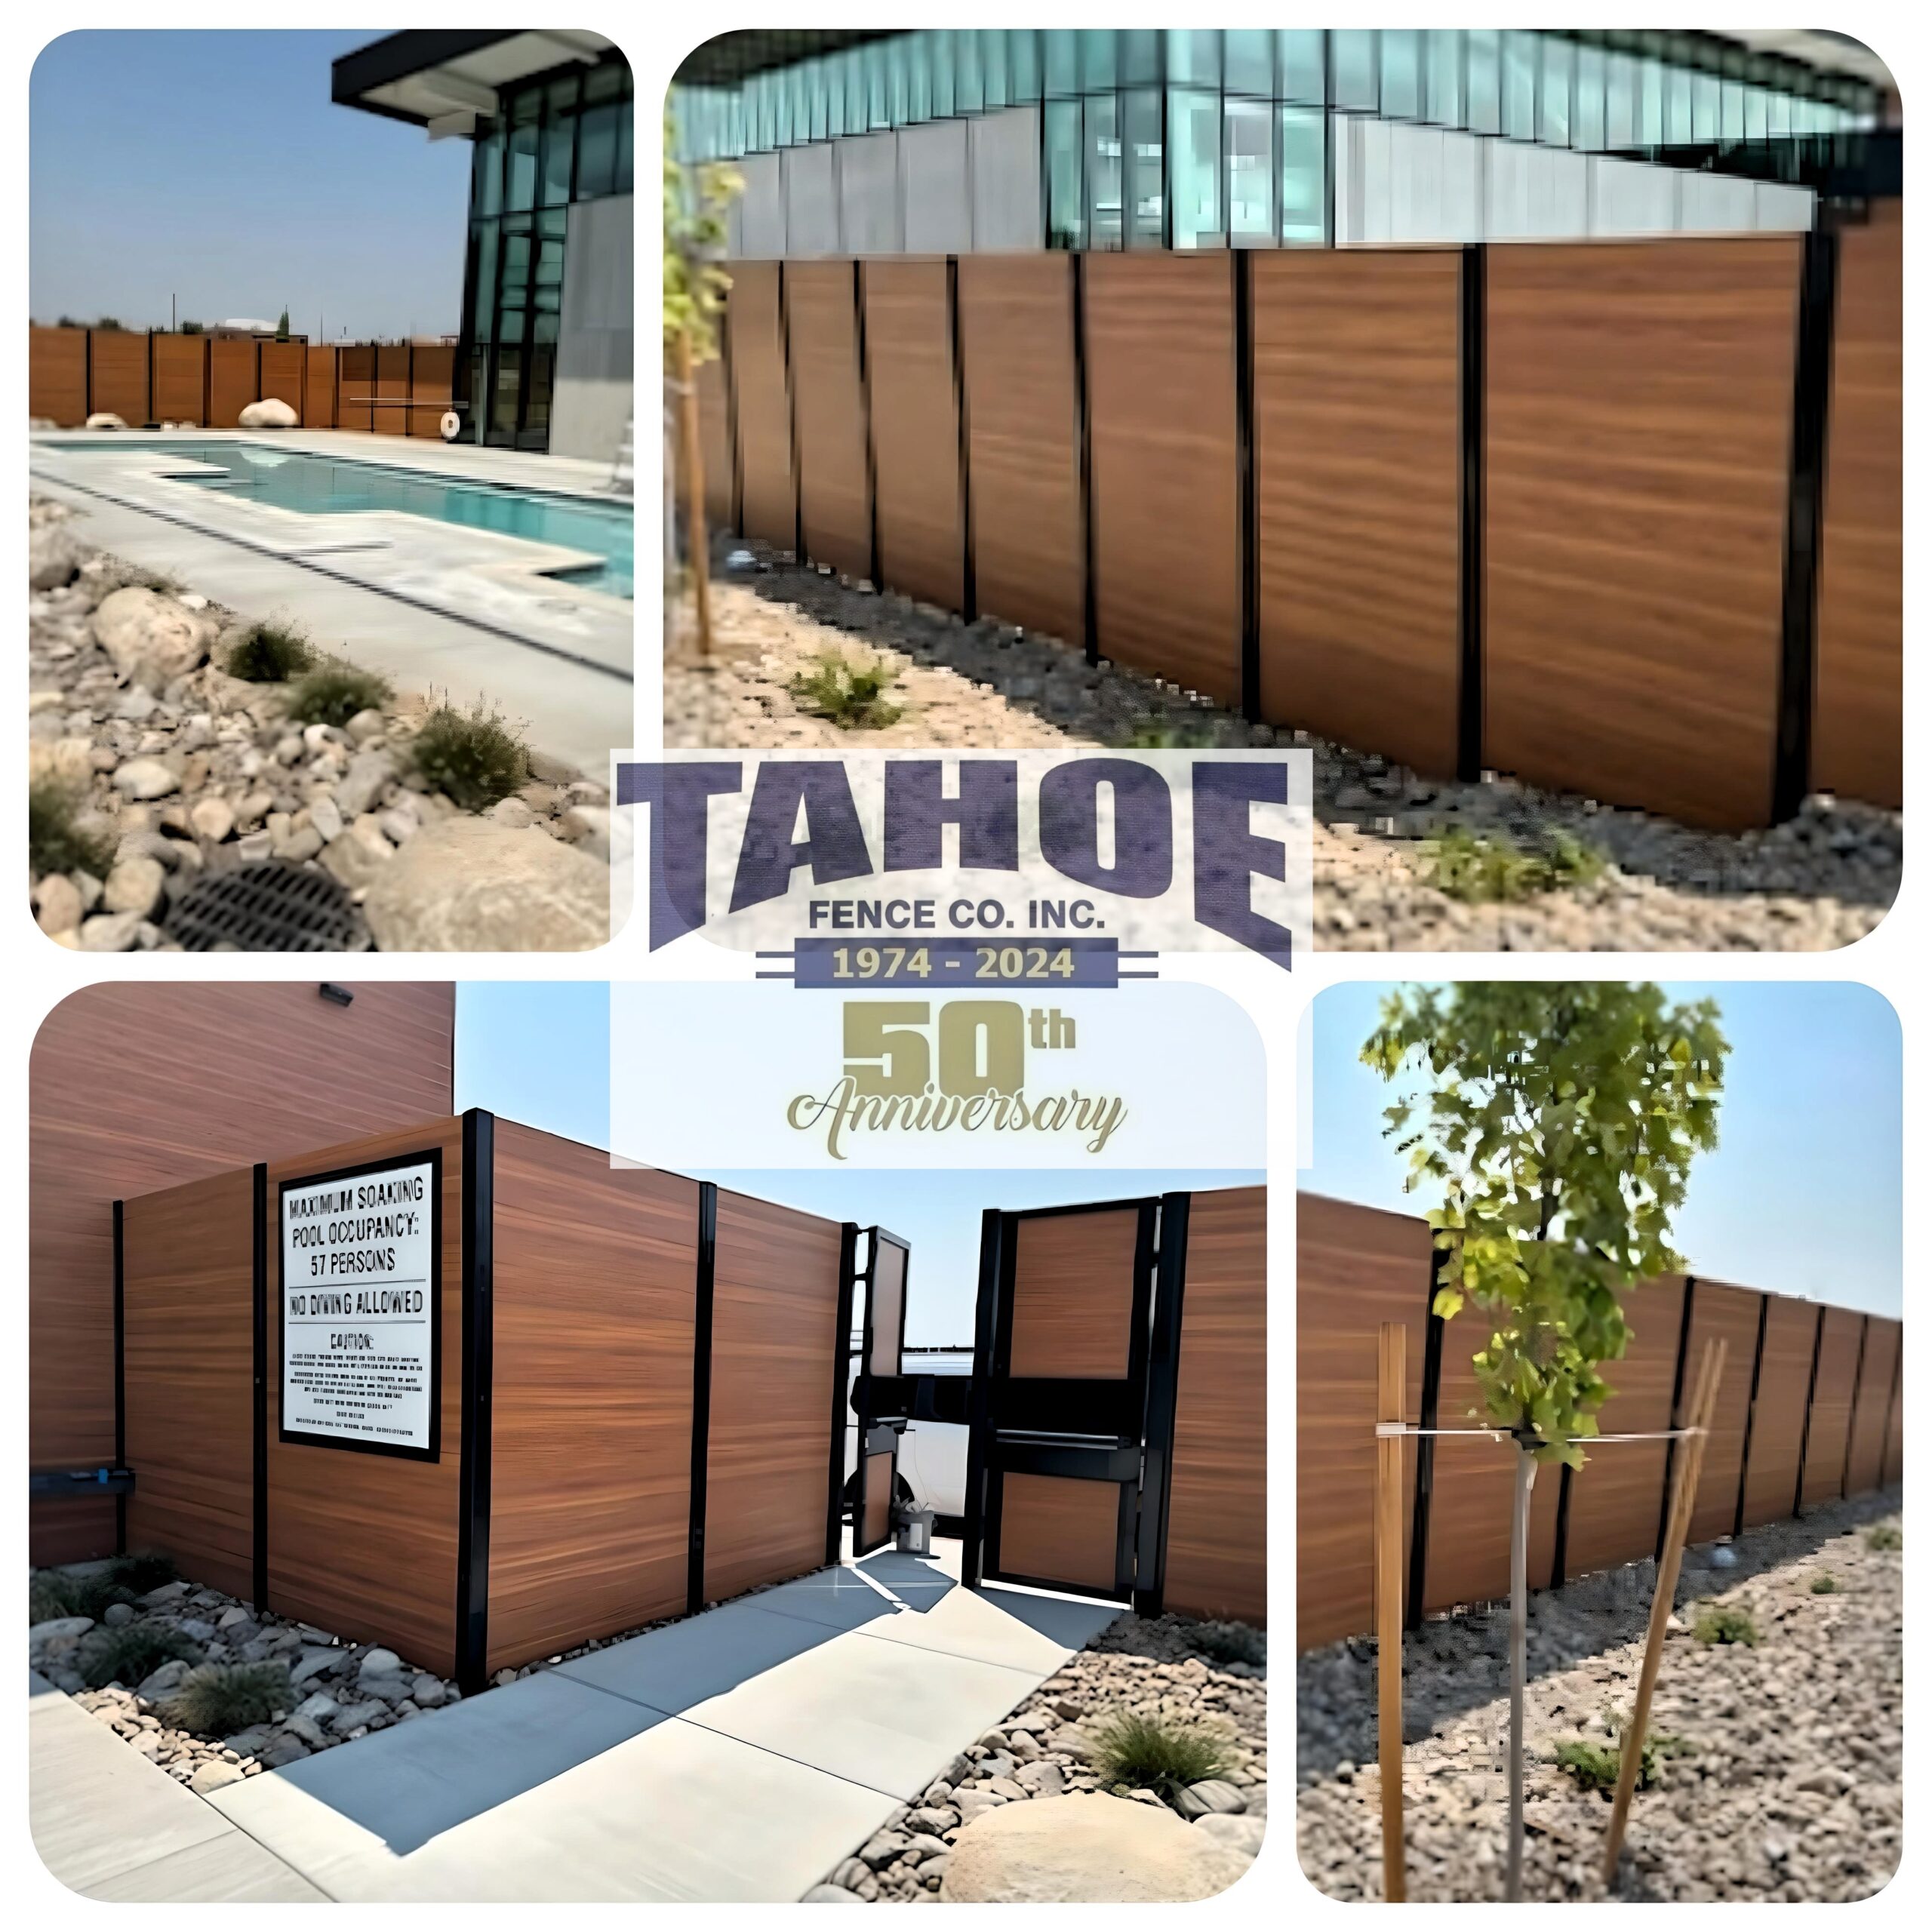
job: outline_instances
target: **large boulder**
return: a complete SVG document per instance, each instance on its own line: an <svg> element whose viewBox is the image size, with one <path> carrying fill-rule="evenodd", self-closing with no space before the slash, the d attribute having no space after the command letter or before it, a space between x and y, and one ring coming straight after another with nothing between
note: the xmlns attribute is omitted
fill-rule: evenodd
<svg viewBox="0 0 1932 1932"><path fill-rule="evenodd" d="M92 615L94 636L130 684L142 685L156 694L205 661L218 626L202 614L189 610L176 600L146 587L130 586L115 590L103 599Z"/></svg>
<svg viewBox="0 0 1932 1932"><path fill-rule="evenodd" d="M363 911L377 945L384 951L576 951L601 945L609 937L611 872L585 854L537 829L511 829L486 820L465 816L448 817L417 832L383 869L369 887Z"/></svg>
<svg viewBox="0 0 1932 1932"><path fill-rule="evenodd" d="M288 429L299 426L300 417L296 410L279 398L269 398L247 405L240 412L238 423L244 429Z"/></svg>
<svg viewBox="0 0 1932 1932"><path fill-rule="evenodd" d="M85 426L87 429L97 431L124 431L129 426L122 417L114 413L104 411L91 414L86 419Z"/></svg>
<svg viewBox="0 0 1932 1932"><path fill-rule="evenodd" d="M30 586L35 591L48 591L63 587L75 578L85 558L71 533L60 522L48 522L34 525L30 532L29 548Z"/></svg>
<svg viewBox="0 0 1932 1932"><path fill-rule="evenodd" d="M956 1838L940 1892L941 1901L962 1903L1120 1903L1192 1902L1213 1897L1241 1877L1252 1861L1198 1832L1168 1810L1097 1793L1011 1803L978 1816Z"/></svg>

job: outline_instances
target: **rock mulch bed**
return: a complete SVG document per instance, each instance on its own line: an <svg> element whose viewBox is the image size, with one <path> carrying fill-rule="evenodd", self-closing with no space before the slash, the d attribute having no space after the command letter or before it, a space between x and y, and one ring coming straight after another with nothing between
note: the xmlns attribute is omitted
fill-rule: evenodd
<svg viewBox="0 0 1932 1932"><path fill-rule="evenodd" d="M278 1716L224 1738L199 1737L172 1725L166 1704L192 1666L185 1660L167 1662L137 1684L89 1689L74 1663L93 1623L78 1616L35 1626L30 1634L30 1663L151 1761L201 1794L401 1722L460 1699L457 1685L408 1664L388 1647L349 1643L315 1626L257 1611L220 1591L176 1580L150 1591L134 1602L110 1604L103 1615L105 1625L150 1625L189 1641L213 1664L282 1663L288 1668L292 1701Z"/></svg>
<svg viewBox="0 0 1932 1932"><path fill-rule="evenodd" d="M1124 1616L1045 1681L1025 1703L959 1755L912 1806L900 1807L855 1855L842 1861L808 1897L816 1902L937 1902L956 1839L971 1820L1001 1805L1100 1790L1165 1810L1155 1793L1108 1786L1091 1761L1081 1725L1120 1711L1213 1730L1227 1739L1235 1763L1225 1777L1192 1788L1174 1808L1226 1849L1250 1860L1260 1848L1267 1813L1265 1666L1226 1661L1203 1644L1227 1626L1203 1626L1172 1615L1152 1620Z"/></svg>
<svg viewBox="0 0 1932 1932"><path fill-rule="evenodd" d="M1880 1890L1896 1869L1900 1850L1903 1726L1902 1553L1869 1544L1872 1527L1898 1522L1897 1496L1836 1506L1687 1554L1654 1704L1651 1737L1673 1743L1658 1786L1636 1796L1614 1897L1626 1900L1854 1901ZM1429 1902L1500 1898L1506 1828L1506 1604L1431 1620L1406 1646L1404 1789L1411 1898ZM1634 1693L1655 1568L1646 1562L1531 1598L1524 1890L1530 1900L1599 1900L1607 1796L1580 1788L1554 1761L1558 1745L1578 1737L1608 1746ZM1374 1644L1364 1638L1308 1654L1299 1663L1297 1836L1303 1869L1318 1889L1344 1900L1381 1897ZM1744 1609L1760 1633L1756 1647L1700 1642L1694 1626L1706 1603Z"/></svg>
<svg viewBox="0 0 1932 1932"><path fill-rule="evenodd" d="M1780 827L1733 836L1497 780L1475 785L1439 783L1307 735L1249 724L1185 692L988 618L972 624L894 594L878 595L752 546L753 568L731 570L728 539L718 546L712 661L700 665L685 651L665 668L665 743L690 747L897 746L1023 749L1106 746L1306 746L1315 753L1315 940L1324 949L1826 949L1850 943L1876 925L1895 896L1903 865L1900 815L1820 797ZM1608 862L1594 880L1509 904L1469 905L1427 882L1423 843L1454 827L1540 848L1561 832L1599 851ZM881 657L901 672L887 696L906 713L884 730L852 732L803 711L789 687L826 651Z"/></svg>
<svg viewBox="0 0 1932 1932"><path fill-rule="evenodd" d="M327 875L343 889L380 949L566 949L599 943L608 936L611 818L605 786L533 753L528 783L479 818L466 813L415 768L413 744L432 706L420 700L391 701L336 725L290 721L288 685L242 681L219 668L247 625L229 611L75 541L65 504L39 500L30 505L29 777L72 801L75 829L112 854L99 876L81 865L29 878L36 921L57 943L89 952L180 949L170 917L183 893L202 876L265 860Z"/></svg>

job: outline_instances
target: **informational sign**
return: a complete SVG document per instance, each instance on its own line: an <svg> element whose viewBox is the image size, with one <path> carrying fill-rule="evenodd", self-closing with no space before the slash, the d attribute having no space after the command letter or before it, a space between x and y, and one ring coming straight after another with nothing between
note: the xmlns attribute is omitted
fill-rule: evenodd
<svg viewBox="0 0 1932 1932"><path fill-rule="evenodd" d="M281 1439L434 1460L438 1454L440 1155L435 1152L284 1183L280 1192L281 1383L280 1414Z"/></svg>

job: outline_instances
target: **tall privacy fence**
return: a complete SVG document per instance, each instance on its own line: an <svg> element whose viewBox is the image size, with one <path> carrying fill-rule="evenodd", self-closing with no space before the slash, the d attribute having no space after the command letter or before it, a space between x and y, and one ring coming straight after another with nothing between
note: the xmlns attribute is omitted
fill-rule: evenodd
<svg viewBox="0 0 1932 1932"><path fill-rule="evenodd" d="M1604 1371L1616 1392L1598 1414L1604 1433L1649 1434L1682 1426L1693 1367L1711 1341L1729 1345L1688 1532L1691 1543L1707 1541L1899 1482L1902 1477L1901 1324L1897 1321L1687 1275L1644 1284L1626 1302L1632 1334L1627 1355ZM1373 1623L1377 1339L1381 1323L1407 1327L1405 1421L1423 1429L1469 1427L1468 1411L1481 1407L1469 1358L1480 1341L1478 1310L1445 1324L1430 1312L1435 1257L1424 1221L1304 1193L1299 1197L1297 1303L1298 1646L1309 1649L1370 1629ZM1428 1613L1507 1595L1515 1448L1507 1440L1448 1435L1404 1441L1407 1620L1412 1628ZM1675 1444L1623 1441L1592 1453L1582 1472L1543 1470L1533 1493L1529 1580L1535 1589L1657 1555L1663 1534Z"/></svg>
<svg viewBox="0 0 1932 1932"><path fill-rule="evenodd" d="M452 405L454 346L427 344L312 345L300 336L286 341L211 334L32 327L30 330L29 415L65 428L80 426L94 413L113 413L134 428L167 422L213 429L235 428L248 404L272 397L294 408L304 428L340 429L441 439L440 417Z"/></svg>
<svg viewBox="0 0 1932 1932"><path fill-rule="evenodd" d="M1896 807L1902 768L1902 281L1899 202L1860 225L1801 235L1407 249L1003 255L733 262L724 355L700 374L709 516L809 561L975 617L983 613L1054 636L1279 726L1303 728L1441 778L1488 771L1721 828L1765 824L1817 789Z"/></svg>

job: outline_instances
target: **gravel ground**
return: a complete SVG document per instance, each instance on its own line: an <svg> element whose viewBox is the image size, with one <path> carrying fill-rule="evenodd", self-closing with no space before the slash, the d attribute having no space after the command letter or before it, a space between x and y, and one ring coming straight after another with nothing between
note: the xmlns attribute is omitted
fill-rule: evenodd
<svg viewBox="0 0 1932 1932"><path fill-rule="evenodd" d="M720 543L714 594L715 657L699 665L681 646L665 666L665 743L675 746L734 748L823 746L1004 748L1144 745L1296 744L1315 752L1315 943L1324 949L1822 950L1850 943L1877 924L1896 894L1903 860L1899 815L1818 798L1783 826L1734 836L1698 832L1652 817L1493 780L1475 786L1440 783L1302 734L1251 725L1181 691L1109 664L1094 667L1063 644L985 619L973 625L894 594L881 595L759 552L758 568L734 573L724 568L731 541ZM1564 830L1601 853L1608 863L1592 881L1504 906L1469 906L1442 894L1422 877L1421 842L1454 825L1530 841ZM906 712L886 729L855 735L801 711L788 686L825 651L854 648L882 655L902 673L889 695Z"/></svg>
<svg viewBox="0 0 1932 1932"><path fill-rule="evenodd" d="M1266 1820L1266 1666L1227 1660L1207 1646L1232 1631L1251 1644L1259 1635L1241 1626L1204 1624L1171 1615L1150 1620L1130 1614L1118 1620L1049 1679L1010 1717L981 1736L909 1807L900 1808L856 1855L843 1861L810 1896L815 1902L936 1902L958 1834L974 1817L1001 1804L1074 1792L1110 1790L1158 1807L1158 1797L1107 1785L1090 1762L1081 1723L1122 1710L1216 1730L1231 1743L1235 1764L1226 1779L1194 1788L1176 1808L1226 1847L1251 1857L1259 1850Z"/></svg>
<svg viewBox="0 0 1932 1932"><path fill-rule="evenodd" d="M1687 1554L1654 1704L1651 1735L1687 1747L1665 1761L1662 1785L1635 1798L1614 1899L1661 1900L1852 1901L1872 1895L1890 1880L1900 1854L1903 1703L1902 1552L1869 1547L1870 1527L1900 1521L1896 1491L1749 1533L1734 1546L1734 1567L1712 1564L1713 1545ZM1434 1619L1406 1645L1404 1783L1410 1897L1423 1902L1500 1899L1506 1829L1506 1604ZM1582 1789L1553 1761L1558 1745L1575 1737L1611 1743L1610 1715L1627 1709L1639 1669L1655 1566L1645 1562L1531 1598L1524 1894L1531 1900L1604 1899L1599 1869L1610 1810L1607 1796ZM1308 1654L1298 1663L1298 1842L1303 1869L1320 1890L1349 1900L1381 1897L1373 1641L1361 1638ZM1700 1643L1692 1629L1705 1602L1744 1607L1761 1633L1756 1647Z"/></svg>

